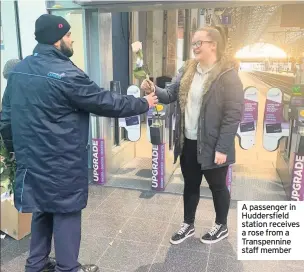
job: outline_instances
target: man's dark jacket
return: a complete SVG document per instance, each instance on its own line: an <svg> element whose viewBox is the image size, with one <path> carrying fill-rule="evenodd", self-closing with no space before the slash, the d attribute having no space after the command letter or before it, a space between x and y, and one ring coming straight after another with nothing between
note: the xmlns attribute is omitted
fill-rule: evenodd
<svg viewBox="0 0 304 272"><path fill-rule="evenodd" d="M3 102L2 122L11 123L13 143L17 165L14 199L16 208L23 212L38 212L65 213L78 211L86 207L88 195L88 142L89 120L90 113L107 117L126 117L141 114L148 111L148 102L143 98L136 99L132 96L119 96L100 88L82 71L73 64L69 59L53 46L38 44L34 50L34 54L26 58L17 65L9 77L7 88L4 95Z"/></svg>

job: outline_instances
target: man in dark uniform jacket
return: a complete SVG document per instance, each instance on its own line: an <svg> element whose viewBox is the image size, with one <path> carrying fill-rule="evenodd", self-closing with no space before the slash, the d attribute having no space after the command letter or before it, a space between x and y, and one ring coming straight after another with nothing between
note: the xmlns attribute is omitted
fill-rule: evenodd
<svg viewBox="0 0 304 272"><path fill-rule="evenodd" d="M13 144L17 166L15 183L14 198L15 207L22 213L33 213L30 253L26 263L26 272L50 271L89 272L98 272L98 267L94 265L80 265L78 261L81 233L81 210L86 207L88 196L88 142L89 120L90 113L102 116L115 118L132 116L144 113L157 104L157 99L154 94L143 98L136 98L132 96L120 96L99 88L86 74L73 64L69 58L73 55L72 41L69 23L62 17L46 14L38 18L35 25L35 34L38 44L34 50L33 54L17 64L9 76L6 90L4 94L1 121L11 125ZM55 247L56 263L49 258L53 234Z"/></svg>

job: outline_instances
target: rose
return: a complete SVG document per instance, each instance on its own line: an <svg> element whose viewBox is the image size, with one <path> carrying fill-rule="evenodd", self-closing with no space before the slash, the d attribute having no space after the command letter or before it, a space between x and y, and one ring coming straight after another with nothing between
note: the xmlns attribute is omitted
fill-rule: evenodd
<svg viewBox="0 0 304 272"><path fill-rule="evenodd" d="M140 51L141 49L142 51L142 43L138 41L135 42L131 44L132 50L135 54L136 53Z"/></svg>
<svg viewBox="0 0 304 272"><path fill-rule="evenodd" d="M136 55L136 65L134 69L133 68L133 73L135 78L141 80L147 78L148 78L148 73L146 69L144 67L143 57L142 48L142 43L139 41L137 41L131 44L131 45L133 53L137 54Z"/></svg>
<svg viewBox="0 0 304 272"><path fill-rule="evenodd" d="M150 85L151 89L154 89L154 85L149 83L150 82L149 77L149 70L147 66L148 65L144 65L142 47L142 43L139 41L137 41L131 44L132 50L132 52L136 54L136 65L134 69L133 70L133 74L135 78L141 80L146 79L148 84ZM163 106L162 105L158 105L154 110L156 110L156 114L158 114L158 112L162 110ZM161 126L161 124L158 119L160 118L158 118L154 123L153 125L156 126Z"/></svg>

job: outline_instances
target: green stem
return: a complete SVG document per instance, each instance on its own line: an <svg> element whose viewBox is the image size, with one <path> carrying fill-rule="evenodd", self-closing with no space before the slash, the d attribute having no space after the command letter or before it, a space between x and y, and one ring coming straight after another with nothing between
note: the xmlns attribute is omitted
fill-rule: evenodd
<svg viewBox="0 0 304 272"><path fill-rule="evenodd" d="M135 54L142 60L143 60L143 54L142 50L140 50Z"/></svg>

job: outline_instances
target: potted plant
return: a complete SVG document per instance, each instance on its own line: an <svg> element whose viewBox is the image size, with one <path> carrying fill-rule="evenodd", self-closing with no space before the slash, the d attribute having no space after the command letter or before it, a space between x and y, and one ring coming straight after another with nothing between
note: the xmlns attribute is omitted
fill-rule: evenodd
<svg viewBox="0 0 304 272"><path fill-rule="evenodd" d="M4 193L8 196L12 196L14 191L14 184L16 168L16 161L15 161L13 153L9 153L5 147L3 140L1 138L0 143L0 165L1 185L1 194Z"/></svg>
<svg viewBox="0 0 304 272"><path fill-rule="evenodd" d="M0 166L1 180L1 231L13 238L19 240L31 233L31 223L32 213L23 213L17 210L14 205L15 174L16 172L16 163L14 153L9 153L7 150L1 137L0 138L0 154L1 162Z"/></svg>

